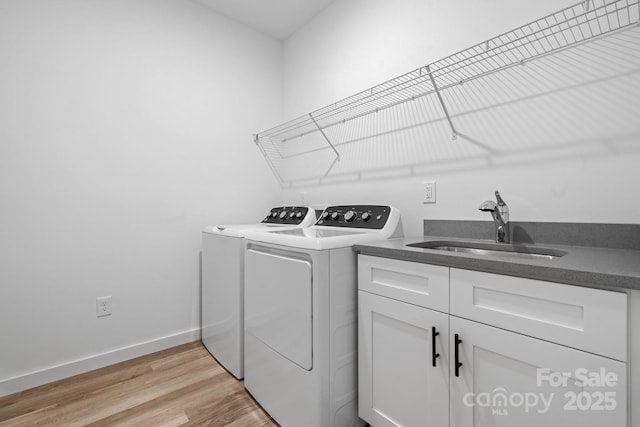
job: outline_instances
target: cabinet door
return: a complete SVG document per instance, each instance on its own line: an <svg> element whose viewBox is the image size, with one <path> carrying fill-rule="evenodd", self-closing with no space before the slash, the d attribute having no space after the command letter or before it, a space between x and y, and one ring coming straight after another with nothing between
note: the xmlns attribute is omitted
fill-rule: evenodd
<svg viewBox="0 0 640 427"><path fill-rule="evenodd" d="M448 315L359 290L358 294L359 312L359 415L373 426L429 426L440 427L449 425L449 396ZM433 367L434 343L437 356ZM434 340L433 327L436 332Z"/></svg>
<svg viewBox="0 0 640 427"><path fill-rule="evenodd" d="M450 316L451 387L450 410L451 426L458 427L556 427L576 426L587 427L626 427L626 367L625 363L474 322ZM460 365L456 375L456 346ZM456 344L456 333L461 342Z"/></svg>

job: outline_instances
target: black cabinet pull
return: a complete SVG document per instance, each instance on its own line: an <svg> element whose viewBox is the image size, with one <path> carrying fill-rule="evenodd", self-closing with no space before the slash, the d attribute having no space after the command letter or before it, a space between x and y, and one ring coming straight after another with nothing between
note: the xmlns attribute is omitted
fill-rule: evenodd
<svg viewBox="0 0 640 427"><path fill-rule="evenodd" d="M436 327L434 325L432 328L432 366L436 368L436 359L441 355L438 353L436 353L436 338L440 333L436 331Z"/></svg>
<svg viewBox="0 0 640 427"><path fill-rule="evenodd" d="M455 342L455 346L454 350L455 356L455 376L459 378L459 368L463 365L459 360L459 344L463 341L460 339L458 333L454 335Z"/></svg>

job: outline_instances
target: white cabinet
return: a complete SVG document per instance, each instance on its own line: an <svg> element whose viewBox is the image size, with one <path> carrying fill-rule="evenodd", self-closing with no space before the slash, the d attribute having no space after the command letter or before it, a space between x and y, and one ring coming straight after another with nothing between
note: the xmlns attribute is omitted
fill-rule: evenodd
<svg viewBox="0 0 640 427"><path fill-rule="evenodd" d="M600 290L359 255L359 415L373 426L533 427L576 426L627 427L627 301L625 293ZM450 292L450 304L445 304L441 298ZM433 367L433 354L439 354Z"/></svg>
<svg viewBox="0 0 640 427"><path fill-rule="evenodd" d="M361 291L359 295L359 416L374 426L429 426L440 427L449 425L449 371L448 338L449 320L446 314Z"/></svg>
<svg viewBox="0 0 640 427"><path fill-rule="evenodd" d="M477 426L490 427L565 427L569 426L592 427L626 427L626 364L618 361L471 321L450 316L451 333L456 334L461 341L458 345L458 377L452 367L451 384L451 421L449 425L455 427ZM592 376L593 381L607 381L609 385L595 384L591 386L579 380L584 376ZM456 340L451 339L451 355L455 354ZM451 365L455 366L455 356Z"/></svg>

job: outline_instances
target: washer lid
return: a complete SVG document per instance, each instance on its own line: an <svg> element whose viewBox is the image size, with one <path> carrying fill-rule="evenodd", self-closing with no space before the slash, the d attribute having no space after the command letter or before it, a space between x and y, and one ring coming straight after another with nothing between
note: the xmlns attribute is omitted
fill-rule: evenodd
<svg viewBox="0 0 640 427"><path fill-rule="evenodd" d="M364 231L351 229L345 230L339 230L322 227L306 227L302 228L283 230L263 230L268 231L278 235L295 236L306 238L319 238L340 237L357 235L366 233Z"/></svg>
<svg viewBox="0 0 640 427"><path fill-rule="evenodd" d="M247 232L252 231L284 230L292 229L297 226L291 225L282 225L259 223L257 224L246 224L230 225L208 226L202 231L205 233L233 237L244 237Z"/></svg>
<svg viewBox="0 0 640 427"><path fill-rule="evenodd" d="M310 226L316 221L316 211L310 207L292 206L290 207L285 206L281 207L276 207L272 208L265 218L259 223L210 226L205 227L202 233L217 234L233 237L243 237L246 232L250 230L285 229Z"/></svg>

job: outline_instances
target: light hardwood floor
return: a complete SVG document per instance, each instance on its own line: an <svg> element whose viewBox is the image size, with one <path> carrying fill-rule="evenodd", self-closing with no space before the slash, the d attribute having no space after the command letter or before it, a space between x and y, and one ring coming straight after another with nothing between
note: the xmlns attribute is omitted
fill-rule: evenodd
<svg viewBox="0 0 640 427"><path fill-rule="evenodd" d="M215 361L198 341L134 359L11 395L0 398L0 426L178 426L182 425L201 426L277 426L244 389L242 381L238 381Z"/></svg>

